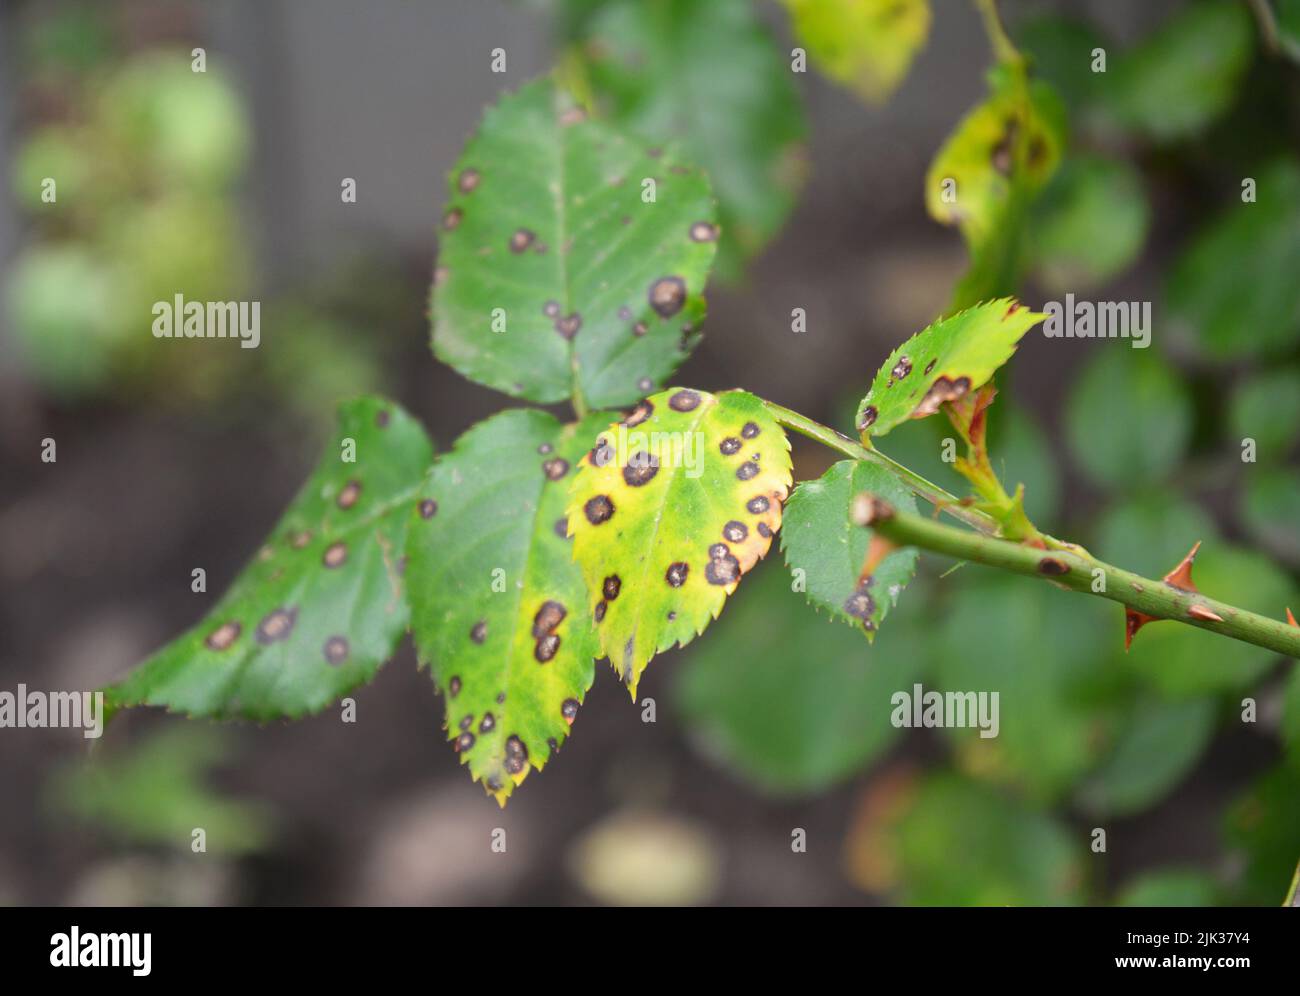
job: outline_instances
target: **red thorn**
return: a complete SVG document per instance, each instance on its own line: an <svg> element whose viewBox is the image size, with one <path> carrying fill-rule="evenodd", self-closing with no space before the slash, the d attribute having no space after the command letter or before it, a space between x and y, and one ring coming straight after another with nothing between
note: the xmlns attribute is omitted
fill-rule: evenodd
<svg viewBox="0 0 1300 996"><path fill-rule="evenodd" d="M1142 626L1149 622L1155 621L1156 618L1126 607L1125 614L1125 651L1129 650L1133 637Z"/></svg>
<svg viewBox="0 0 1300 996"><path fill-rule="evenodd" d="M1300 627L1300 623L1297 622L1296 618L1288 607L1286 610L1287 619L1290 625Z"/></svg>
<svg viewBox="0 0 1300 996"><path fill-rule="evenodd" d="M1195 557L1201 545L1201 541L1198 540L1188 553L1176 567L1164 576L1163 580L1173 587L1190 592L1198 592L1191 576L1192 568Z"/></svg>
<svg viewBox="0 0 1300 996"><path fill-rule="evenodd" d="M1189 607L1187 611L1190 617L1208 621L1223 622L1222 617L1213 612L1203 605L1195 604Z"/></svg>

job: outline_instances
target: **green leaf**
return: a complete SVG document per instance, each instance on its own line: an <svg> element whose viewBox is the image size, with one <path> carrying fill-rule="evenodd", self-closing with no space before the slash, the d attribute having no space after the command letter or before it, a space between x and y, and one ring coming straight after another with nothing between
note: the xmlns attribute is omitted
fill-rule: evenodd
<svg viewBox="0 0 1300 996"><path fill-rule="evenodd" d="M1111 44L1094 24L1078 18L1051 13L1042 13L1015 24L1015 35L1018 46L1031 56L1034 73L1053 87L1071 110L1073 119L1076 111L1084 109L1096 100L1098 91L1106 74L1093 72L1094 50L1100 48L1109 52Z"/></svg>
<svg viewBox="0 0 1300 996"><path fill-rule="evenodd" d="M1255 904L1276 905L1288 894L1288 883L1293 881L1297 854L1296 828L1300 825L1300 769L1279 765L1258 778L1230 808L1226 818L1226 836L1239 852L1238 863L1241 867L1235 905Z"/></svg>
<svg viewBox="0 0 1300 996"><path fill-rule="evenodd" d="M1085 155L1069 158L1037 202L1035 219L1030 226L1034 264L1043 283L1055 292L1078 292L1102 283L1118 275L1139 256L1150 222L1150 211L1139 173L1125 161Z"/></svg>
<svg viewBox="0 0 1300 996"><path fill-rule="evenodd" d="M1189 773L1208 747L1215 728L1215 702L1209 698L1196 698L1178 702L1167 702L1151 699L1136 700L1126 719L1123 731L1106 759L1079 790L1080 801L1088 810L1109 816L1128 815L1157 804Z"/></svg>
<svg viewBox="0 0 1300 996"><path fill-rule="evenodd" d="M1289 762L1295 767L1300 768L1300 667L1293 664L1287 677L1283 699L1283 711L1281 731Z"/></svg>
<svg viewBox="0 0 1300 996"><path fill-rule="evenodd" d="M1243 383L1233 395L1229 419L1233 434L1242 440L1253 439L1256 445L1256 459L1262 463L1283 458L1300 439L1300 368L1281 368L1259 372Z"/></svg>
<svg viewBox="0 0 1300 996"><path fill-rule="evenodd" d="M851 89L869 103L879 104L888 99L905 77L917 52L924 46L929 32L931 13L928 0L784 0L790 11L796 40L806 48L815 65L830 78Z"/></svg>
<svg viewBox="0 0 1300 996"><path fill-rule="evenodd" d="M165 727L124 751L96 752L88 763L83 757L56 770L47 787L49 803L58 812L105 831L119 839L139 844L160 846L189 855L192 829L202 826L210 853L240 855L264 848L272 830L272 814L260 805L225 797L205 784L205 772L227 756L227 739L219 728L186 724Z"/></svg>
<svg viewBox="0 0 1300 996"><path fill-rule="evenodd" d="M1154 34L1116 60L1108 75L1106 94L1109 108L1121 124L1160 142L1186 138L1201 130L1230 107L1252 58L1254 26L1245 4L1230 0L1207 0L1190 4L1169 18Z"/></svg>
<svg viewBox="0 0 1300 996"><path fill-rule="evenodd" d="M1012 355L1021 337L1046 316L1027 309L1011 298L1003 298L974 307L935 322L894 350L878 371L870 389L858 407L856 423L863 438L882 436L908 419L935 414L943 402L955 400L981 388Z"/></svg>
<svg viewBox="0 0 1300 996"><path fill-rule="evenodd" d="M788 440L760 399L740 390L714 395L687 389L671 389L644 400L628 418L609 427L583 459L572 489L568 518L603 651L634 697L640 674L654 654L691 641L721 612L726 598L767 550L781 523L783 503L792 479Z"/></svg>
<svg viewBox="0 0 1300 996"><path fill-rule="evenodd" d="M1284 158L1258 170L1254 202L1239 202L1197 235L1173 266L1165 289L1170 315L1190 327L1200 348L1211 357L1232 359L1276 353L1295 343L1300 332L1300 283L1294 279L1300 268L1300 162ZM1239 198L1244 191L1234 187L1234 197Z"/></svg>
<svg viewBox="0 0 1300 996"><path fill-rule="evenodd" d="M678 674L676 692L684 717L706 755L769 792L806 794L821 791L861 770L896 740L900 732L890 721L892 693L918 680L925 657L925 629L897 618L869 650L855 634L809 611L785 572L772 565L747 584L709 639L693 646Z"/></svg>
<svg viewBox="0 0 1300 996"><path fill-rule="evenodd" d="M868 491L913 514L917 507L910 491L884 468L856 460L843 460L832 466L820 479L799 483L786 505L781 543L788 566L802 577L808 602L872 638L915 572L918 555L916 548L899 549L889 553L864 582L861 577L873 532L852 522L850 512L855 496Z"/></svg>
<svg viewBox="0 0 1300 996"><path fill-rule="evenodd" d="M1107 667L1110 609L1095 599L1083 604L1045 585L1026 585L1021 579L971 568L955 576L962 583L936 625L941 629L935 674L936 688L954 692L995 692L999 695L997 736L985 737L977 726L945 730L969 768L1041 800L1051 800L1074 786L1098 760L1107 735L1116 724L1115 710L1095 695L1096 672Z"/></svg>
<svg viewBox="0 0 1300 996"><path fill-rule="evenodd" d="M1249 468L1245 480L1240 512L1248 530L1262 546L1279 558L1289 563L1300 563L1300 471L1290 468Z"/></svg>
<svg viewBox="0 0 1300 996"><path fill-rule="evenodd" d="M1282 49L1293 61L1300 63L1300 0L1275 0L1279 38Z"/></svg>
<svg viewBox="0 0 1300 996"><path fill-rule="evenodd" d="M587 607L581 574L573 562L565 515L568 488L579 460L610 416L597 413L577 424L563 425L546 412L522 409L505 411L469 429L430 470L412 525L408 579L412 609L412 631L421 661L428 664L438 689L446 698L446 734L470 772L502 804L533 767L541 770L566 737L593 677L598 644Z"/></svg>
<svg viewBox="0 0 1300 996"><path fill-rule="evenodd" d="M1096 526L1096 542L1088 545L1102 559L1112 563L1122 563L1125 568L1149 577L1161 577L1185 556L1194 543L1201 541L1208 547L1214 545L1220 534L1214 520L1202 507L1171 490L1156 490L1128 499L1107 511Z"/></svg>
<svg viewBox="0 0 1300 996"><path fill-rule="evenodd" d="M406 629L408 613L401 575L409 514L432 451L422 427L396 404L367 396L340 405L337 435L261 550L202 621L103 692L108 708L155 704L192 715L265 720L313 713L373 677Z"/></svg>
<svg viewBox="0 0 1300 996"><path fill-rule="evenodd" d="M674 156L585 117L574 101L547 78L525 86L487 111L476 135L469 140L451 177L432 303L434 350L438 357L472 380L533 401L555 402L575 394L594 406L617 405L641 397L650 385L669 375L688 354L691 336L704 314L703 288L716 251L717 217L707 177ZM646 180L654 180L654 200L643 201Z"/></svg>
<svg viewBox="0 0 1300 996"><path fill-rule="evenodd" d="M1093 348L1094 355L1070 392L1066 413L1066 434L1075 460L1090 478L1101 486L1119 489L1159 481L1179 464L1191 438L1193 413L1185 384L1161 358L1150 350L1130 349L1125 340L1104 340Z"/></svg>
<svg viewBox="0 0 1300 996"><path fill-rule="evenodd" d="M747 0L663 0L653 3L630 0L609 5L591 24L582 49L597 104L620 126L658 141L680 140L711 178L720 206L722 237L718 270L730 279L739 275L740 264L766 244L787 218L804 175L802 149L805 127L798 95L788 64Z"/></svg>
<svg viewBox="0 0 1300 996"><path fill-rule="evenodd" d="M1127 884L1115 901L1117 907L1210 907L1218 904L1218 888L1213 878L1197 870L1165 869L1145 874Z"/></svg>
<svg viewBox="0 0 1300 996"><path fill-rule="evenodd" d="M875 863L892 870L898 894L909 904L948 906L1059 906L1080 904L1083 872L1079 857L1085 851L1073 840L1070 832L1053 818L988 787L947 773L928 777L903 792L897 811L863 827L849 848L872 847L876 852Z"/></svg>
<svg viewBox="0 0 1300 996"><path fill-rule="evenodd" d="M1274 653L1173 622L1161 621L1143 627L1125 658L1129 667L1167 697L1189 697L1215 692L1234 692L1248 687L1263 677L1278 659ZM1263 555L1221 544L1204 546L1197 554L1192 577L1199 590L1212 597L1222 598L1258 613L1281 617L1284 606L1297 604L1295 588L1289 577Z"/></svg>
<svg viewBox="0 0 1300 996"><path fill-rule="evenodd" d="M991 95L964 117L933 159L925 180L926 206L932 218L946 225L958 225L972 249L987 241L1003 221L1003 214L1017 187L1029 195L1038 191L1057 169L1065 141L1064 111L1053 90L1042 82L1028 82L1021 73L1000 65L990 75Z"/></svg>

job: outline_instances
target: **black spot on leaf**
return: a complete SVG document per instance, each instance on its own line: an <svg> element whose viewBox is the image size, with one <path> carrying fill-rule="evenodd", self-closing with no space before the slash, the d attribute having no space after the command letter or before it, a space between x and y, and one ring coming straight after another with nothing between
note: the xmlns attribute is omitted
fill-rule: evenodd
<svg viewBox="0 0 1300 996"><path fill-rule="evenodd" d="M683 389L674 393L668 400L669 407L678 412L688 412L697 408L701 400L700 396L697 392L687 389Z"/></svg>
<svg viewBox="0 0 1300 996"><path fill-rule="evenodd" d="M684 562L675 562L670 564L666 572L665 579L670 586L676 588L680 587L684 584L689 572L689 565Z"/></svg>
<svg viewBox="0 0 1300 996"><path fill-rule="evenodd" d="M209 649L217 651L223 651L233 644L242 632L242 625L236 621L228 621L221 624L208 635L204 642Z"/></svg>
<svg viewBox="0 0 1300 996"><path fill-rule="evenodd" d="M599 525L609 520L614 513L614 505L608 496L598 495L588 500L584 506L584 513L589 522L593 525Z"/></svg>

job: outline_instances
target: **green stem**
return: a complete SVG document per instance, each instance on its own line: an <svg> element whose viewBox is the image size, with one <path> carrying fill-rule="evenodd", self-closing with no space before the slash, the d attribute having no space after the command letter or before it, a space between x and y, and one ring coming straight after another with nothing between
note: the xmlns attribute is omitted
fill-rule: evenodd
<svg viewBox="0 0 1300 996"><path fill-rule="evenodd" d="M1268 0L1248 0L1249 5L1254 13L1259 29L1264 49L1271 55L1277 54L1279 50L1279 34L1276 19Z"/></svg>
<svg viewBox="0 0 1300 996"><path fill-rule="evenodd" d="M868 448L847 436L780 405L764 400L763 404L778 423L851 458L875 464L891 472L919 497L935 507L983 533L991 534L997 532L997 524L993 518L962 503L960 499L905 467L874 448Z"/></svg>
<svg viewBox="0 0 1300 996"><path fill-rule="evenodd" d="M881 500L861 495L855 506L855 517L860 525L869 525L876 533L895 544L918 547L952 557L1058 583L1071 590L1114 600L1133 610L1158 619L1170 619L1237 639L1300 660L1300 629L1281 620L1262 616L1159 580L1146 578L1096 559L1077 548L1045 550L953 527L922 516L897 510Z"/></svg>
<svg viewBox="0 0 1300 996"><path fill-rule="evenodd" d="M993 53L999 62L1010 63L1021 63L1023 58L1010 39L1003 26L996 5L996 0L975 0L975 4L980 13Z"/></svg>

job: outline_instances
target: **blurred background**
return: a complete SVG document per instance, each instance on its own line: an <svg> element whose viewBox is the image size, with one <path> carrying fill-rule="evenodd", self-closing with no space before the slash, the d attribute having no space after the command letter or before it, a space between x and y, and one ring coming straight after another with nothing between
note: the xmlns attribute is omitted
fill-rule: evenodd
<svg viewBox="0 0 1300 996"><path fill-rule="evenodd" d="M652 106L674 100L722 123L698 144L721 201L726 235L702 343L674 380L711 390L740 386L845 430L873 372L892 347L946 310L970 262L961 235L927 216L922 179L945 139L983 95L991 51L972 3L936 0L925 43L886 80L854 74L844 40L799 36L787 5L747 0L375 0L25 1L0 4L0 143L7 172L0 202L0 690L99 688L201 617L257 547L312 466L340 398L377 389L421 416L439 448L510 401L432 361L426 304L448 174L485 105L558 63L627 128L692 127ZM89 753L77 730L0 730L0 903L1279 904L1300 854L1300 670L1270 653L1177 625L1148 627L1125 655L1120 607L929 557L874 644L807 607L774 551L700 641L656 659L640 688L657 706L649 724L604 664L563 755L500 810L460 769L441 732L442 706L406 642L372 685L357 691L358 722L342 725L333 710L294 724L212 725L140 709L119 718ZM992 449L1041 526L1125 567L1159 577L1201 539L1195 578L1203 591L1274 617L1300 598L1300 3L1003 0L1007 32L1059 95L1069 126L1060 168L1031 204L1014 288L1035 307L1064 296L1153 303L1153 346L1029 336L999 382ZM153 339L148 308L173 296L262 300L263 348ZM999 689L1002 734L892 728L888 695L919 680L931 689ZM935 419L898 429L881 448L952 490L962 483L939 458L944 429ZM796 480L821 475L832 454L794 439ZM900 42L862 38L881 65L899 61ZM808 73L787 72L796 43L810 52ZM190 852L192 826L209 827L209 852ZM1257 179L1260 203L1242 203L1243 178ZM196 566L208 570L209 594L190 591ZM57 463L40 462L42 439L57 440ZM791 332L791 309L806 309L807 332ZM507 829L507 854L488 847L496 827ZM342 178L356 179L356 203L340 201ZM508 72L490 71L494 48L507 52ZM57 202L42 200L44 178L57 176Z"/></svg>

